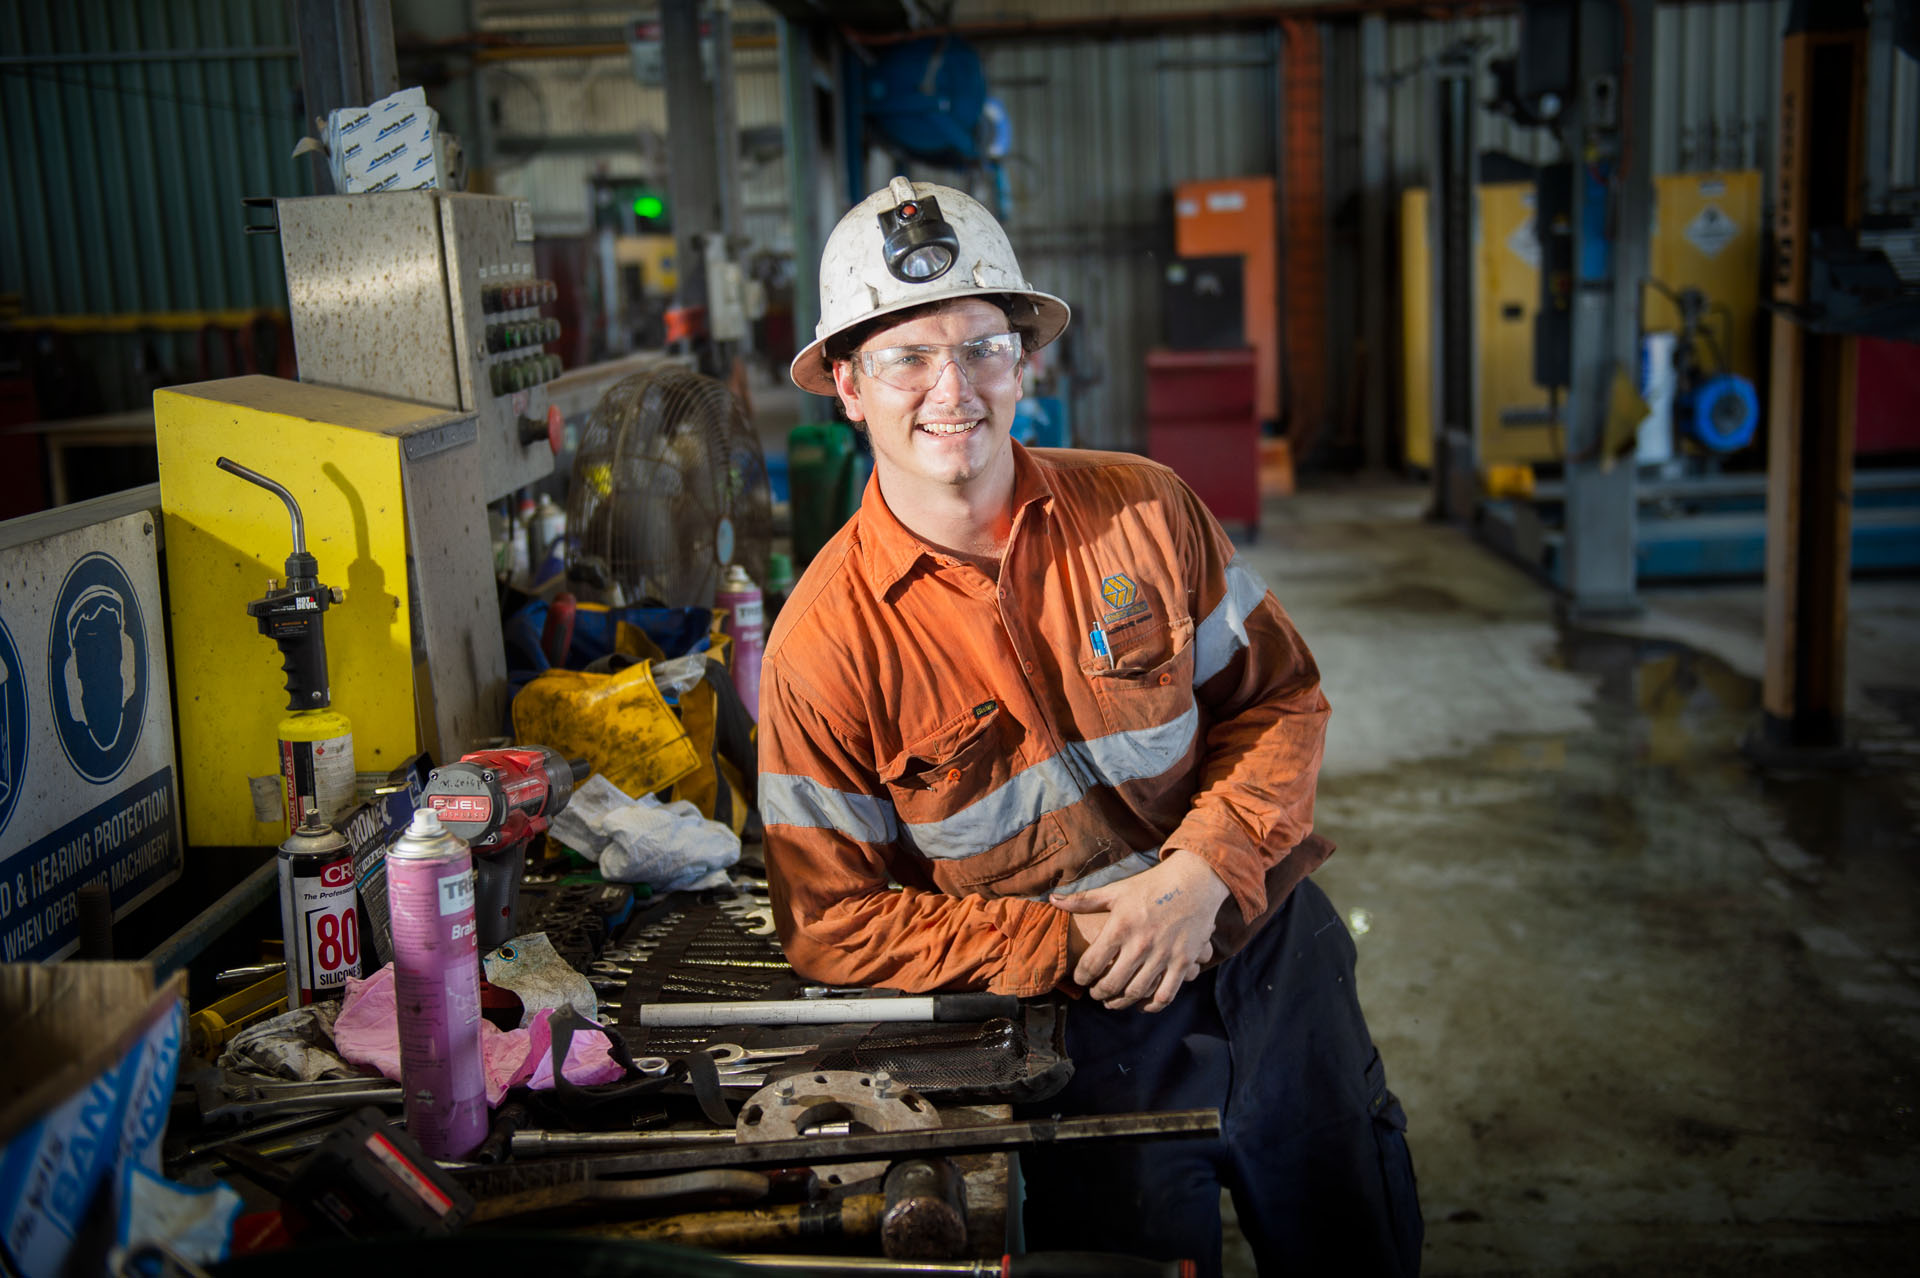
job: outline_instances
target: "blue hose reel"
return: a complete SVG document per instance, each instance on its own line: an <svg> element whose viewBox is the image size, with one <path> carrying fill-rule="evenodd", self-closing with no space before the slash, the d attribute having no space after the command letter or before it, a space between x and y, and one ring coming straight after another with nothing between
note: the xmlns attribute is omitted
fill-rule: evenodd
<svg viewBox="0 0 1920 1278"><path fill-rule="evenodd" d="M1708 378L1676 397L1674 411L1684 430L1701 446L1714 453L1732 453L1753 442L1759 420L1759 406L1757 394L1751 380L1738 375L1722 373Z"/></svg>
<svg viewBox="0 0 1920 1278"><path fill-rule="evenodd" d="M891 146L916 159L948 166L968 166L981 158L981 139L977 132L987 98L986 74L976 51L966 41L950 37L928 37L888 48L867 73L863 108L868 121Z"/></svg>

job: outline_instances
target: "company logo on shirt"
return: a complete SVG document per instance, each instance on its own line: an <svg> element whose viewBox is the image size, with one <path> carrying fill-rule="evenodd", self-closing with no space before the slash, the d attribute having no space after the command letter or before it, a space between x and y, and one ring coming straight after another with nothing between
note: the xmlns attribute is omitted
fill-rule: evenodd
<svg viewBox="0 0 1920 1278"><path fill-rule="evenodd" d="M1129 576L1123 573L1106 575L1102 580L1101 589L1102 596L1112 609L1102 617L1103 624L1109 628L1145 615L1150 611L1148 605L1139 599L1138 587Z"/></svg>

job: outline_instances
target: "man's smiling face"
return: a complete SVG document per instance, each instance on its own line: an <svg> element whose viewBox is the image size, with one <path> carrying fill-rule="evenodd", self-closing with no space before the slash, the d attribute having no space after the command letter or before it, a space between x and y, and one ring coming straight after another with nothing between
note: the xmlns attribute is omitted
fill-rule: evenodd
<svg viewBox="0 0 1920 1278"><path fill-rule="evenodd" d="M1009 369L979 346L970 357L964 345L1009 332L1007 315L993 302L969 297L875 331L864 340L854 357L834 364L834 378L849 419L866 424L882 485L895 492L930 491L938 487L966 489L1011 466L1010 430L1015 406L1022 395L1018 358ZM904 389L861 367L863 355L912 347L934 347L917 358L940 366L932 387L922 390Z"/></svg>

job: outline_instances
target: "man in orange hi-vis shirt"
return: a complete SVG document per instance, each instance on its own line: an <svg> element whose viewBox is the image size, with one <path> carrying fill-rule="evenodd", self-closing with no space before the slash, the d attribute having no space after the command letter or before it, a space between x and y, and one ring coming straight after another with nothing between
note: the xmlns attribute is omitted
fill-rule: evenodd
<svg viewBox="0 0 1920 1278"><path fill-rule="evenodd" d="M1264 1273L1415 1273L1422 1233L1404 1127L1354 994L1352 940L1324 895L1306 877L1333 849L1311 826L1328 707L1312 656L1284 612L1195 496L1169 469L1134 455L1021 448L1008 435L1027 352L1054 340L1068 324L1068 306L1027 283L1000 224L960 190L897 178L847 213L828 241L821 266L822 323L791 369L801 389L835 397L870 439L876 465L860 511L817 556L791 594L770 637L762 676L760 798L775 922L794 968L829 985L1079 995L1066 1016L1074 1079L1035 1113L1096 1113L1212 1106L1223 1111L1220 1140L1024 1154L1027 1244L1196 1260L1203 1274L1220 1270L1220 1188L1227 1187Z"/></svg>

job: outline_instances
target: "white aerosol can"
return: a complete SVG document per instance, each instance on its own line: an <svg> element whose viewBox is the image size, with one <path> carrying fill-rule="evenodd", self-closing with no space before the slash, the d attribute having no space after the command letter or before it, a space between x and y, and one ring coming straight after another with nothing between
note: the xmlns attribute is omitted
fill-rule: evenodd
<svg viewBox="0 0 1920 1278"><path fill-rule="evenodd" d="M406 1129L430 1157L460 1159L481 1143L487 1133L488 1115L480 1040L479 962L472 859L467 843L445 830L434 810L421 808L386 857Z"/></svg>
<svg viewBox="0 0 1920 1278"><path fill-rule="evenodd" d="M280 846L278 856L279 898L290 1009L345 994L347 978L359 976L360 963L356 881L349 843L340 833L311 814Z"/></svg>

